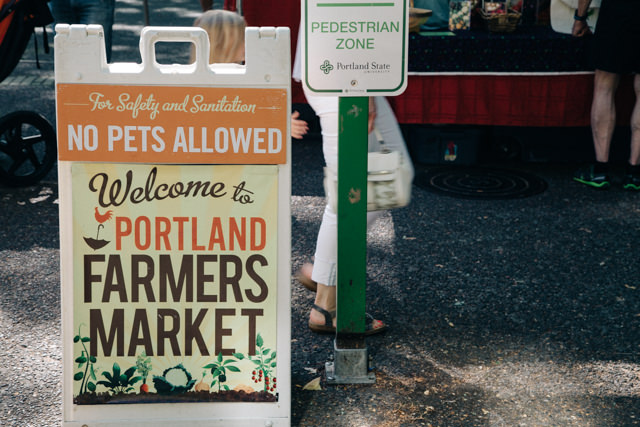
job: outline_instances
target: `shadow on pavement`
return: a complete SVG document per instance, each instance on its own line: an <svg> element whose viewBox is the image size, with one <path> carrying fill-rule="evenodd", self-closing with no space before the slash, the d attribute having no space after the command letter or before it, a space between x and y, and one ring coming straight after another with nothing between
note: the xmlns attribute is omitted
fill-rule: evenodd
<svg viewBox="0 0 640 427"><path fill-rule="evenodd" d="M623 192L618 186L599 193L570 180L575 164L511 163L497 166L514 168L542 177L548 185L546 191L530 197L511 200L466 200L440 195L415 186L411 206L387 213L368 234L367 311L391 324L387 334L366 339L375 366L377 382L371 386L323 386L323 391L305 391L302 386L321 375L333 351L333 337L315 335L305 327L313 296L292 278L292 425L371 426L630 426L640 424L640 267L636 261L640 219L640 194ZM37 186L22 189L0 188L0 359L0 424L11 426L32 425L51 426L61 423L61 371L57 179L55 170ZM293 142L292 217L292 273L312 258L324 202L322 184L322 150L318 138ZM50 76L41 86L0 84L0 116L18 108L38 110L55 123L52 57L41 59L43 70L36 70L28 47L26 57L14 74ZM144 20L140 1L118 1L114 61L137 62L138 34ZM183 1L154 5L150 15L151 25L190 25L198 13L199 3Z"/></svg>

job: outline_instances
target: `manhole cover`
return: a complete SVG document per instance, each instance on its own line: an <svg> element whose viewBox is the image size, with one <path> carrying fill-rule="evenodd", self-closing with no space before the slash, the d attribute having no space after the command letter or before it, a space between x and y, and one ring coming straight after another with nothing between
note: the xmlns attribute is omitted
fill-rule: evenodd
<svg viewBox="0 0 640 427"><path fill-rule="evenodd" d="M518 171L483 168L437 168L425 170L417 175L416 185L425 189L454 197L473 199L508 199L528 197L543 192L547 187L546 182L537 176Z"/></svg>

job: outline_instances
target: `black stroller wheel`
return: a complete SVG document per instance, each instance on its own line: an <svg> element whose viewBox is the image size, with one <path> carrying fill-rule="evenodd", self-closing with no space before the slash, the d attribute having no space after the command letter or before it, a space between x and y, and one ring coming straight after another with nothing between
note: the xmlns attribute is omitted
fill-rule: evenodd
<svg viewBox="0 0 640 427"><path fill-rule="evenodd" d="M47 175L55 163L57 156L57 151L55 131L47 119L40 114L30 111L17 111L0 118L0 180L11 186L26 186L34 184Z"/></svg>

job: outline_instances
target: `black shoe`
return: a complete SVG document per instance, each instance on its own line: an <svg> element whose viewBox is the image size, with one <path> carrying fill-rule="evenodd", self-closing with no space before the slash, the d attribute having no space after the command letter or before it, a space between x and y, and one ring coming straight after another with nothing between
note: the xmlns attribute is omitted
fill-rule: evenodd
<svg viewBox="0 0 640 427"><path fill-rule="evenodd" d="M640 176L636 174L630 173L626 173L623 178L623 184L622 182L623 189L627 190L636 191L640 191Z"/></svg>
<svg viewBox="0 0 640 427"><path fill-rule="evenodd" d="M574 174L573 179L578 182L597 188L602 189L610 187L610 181L609 176L605 173L594 173L594 165L590 165L577 170ZM640 180L636 183L640 184Z"/></svg>

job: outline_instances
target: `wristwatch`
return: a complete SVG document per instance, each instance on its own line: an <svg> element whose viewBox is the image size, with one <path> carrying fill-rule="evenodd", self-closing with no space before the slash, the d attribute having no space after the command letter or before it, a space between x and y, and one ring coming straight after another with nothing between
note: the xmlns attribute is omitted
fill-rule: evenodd
<svg viewBox="0 0 640 427"><path fill-rule="evenodd" d="M587 20L588 16L588 11L584 16L580 16L578 13L578 11L576 8L574 15L574 20L580 21L583 22Z"/></svg>

